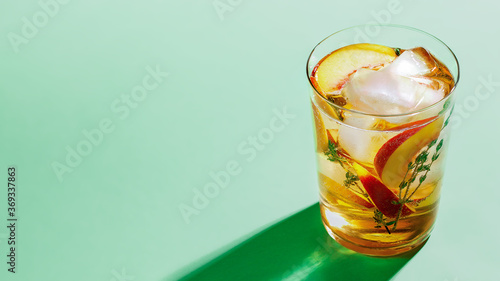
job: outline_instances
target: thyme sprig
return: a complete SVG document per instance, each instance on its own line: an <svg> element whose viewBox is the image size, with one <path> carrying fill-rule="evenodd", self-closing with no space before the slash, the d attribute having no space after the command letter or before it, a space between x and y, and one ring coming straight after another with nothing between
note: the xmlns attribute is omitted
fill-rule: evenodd
<svg viewBox="0 0 500 281"><path fill-rule="evenodd" d="M393 203L400 205L396 219L392 223L392 231L396 230L404 205L404 204L412 202L411 198L417 191L421 186L424 181L425 181L433 163L438 159L440 155L440 151L443 145L444 140L442 138L439 142L436 147L435 153L432 155L430 163L428 163L429 153L430 149L437 144L438 139L434 139L436 140L431 141L425 150L424 150L415 158L415 162L411 161L408 165L407 171L402 181L399 186L398 201ZM418 181L412 192L410 192L411 186L416 181L418 177Z"/></svg>
<svg viewBox="0 0 500 281"><path fill-rule="evenodd" d="M386 223L386 219L382 213L377 209L375 209L373 219L375 220L376 224L375 228L380 228L383 226L390 235L391 233L391 232L388 227L389 226L395 223L395 221L387 222Z"/></svg>
<svg viewBox="0 0 500 281"><path fill-rule="evenodd" d="M441 149L443 145L443 139L440 140L436 147L435 153L431 157L431 162L428 161L431 148L435 146L439 139L435 139L429 143L425 150L418 154L414 161L411 161L408 166L405 176L399 186L398 201L392 203L400 205L396 218L392 221L387 221L387 218L375 207L373 219L374 219L376 223L375 228L380 228L384 227L389 234L396 229L401 216L404 204L412 202L411 198L421 186L424 181L425 181L433 163L439 158ZM365 197L369 202L373 203L369 196L360 185L360 180L358 176L349 169L351 165L348 159L341 154L339 148L336 143L329 140L328 149L325 153L329 161L338 163L346 172L346 178L343 182L344 187L348 188L357 193ZM412 190L412 186L417 180L418 177L418 183ZM392 225L392 229L388 228Z"/></svg>
<svg viewBox="0 0 500 281"><path fill-rule="evenodd" d="M330 139L328 142L328 149L325 153L325 154L328 158L328 160L333 162L337 162L344 168L345 168L343 164L344 163L348 162L347 159L339 154L339 150L337 145L333 142Z"/></svg>
<svg viewBox="0 0 500 281"><path fill-rule="evenodd" d="M343 183L344 187L348 188L357 193L363 196L371 203L372 203L371 199L370 199L368 194L361 188L360 183L359 177L350 170L349 168L351 164L350 164L349 160L339 153L339 149L336 143L330 140L329 139L328 149L325 153L329 161L336 162L346 171L345 179Z"/></svg>

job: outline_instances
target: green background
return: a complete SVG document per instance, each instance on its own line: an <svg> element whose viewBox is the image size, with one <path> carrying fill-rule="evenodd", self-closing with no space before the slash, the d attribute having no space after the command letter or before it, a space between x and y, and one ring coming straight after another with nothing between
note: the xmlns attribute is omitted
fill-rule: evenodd
<svg viewBox="0 0 500 281"><path fill-rule="evenodd" d="M44 23L43 9L38 1L1 1L0 6L0 109L1 118L0 182L6 182L8 165L17 166L17 218L17 274L10 274L5 263L7 251L7 183L0 193L0 280L121 280L116 276L126 274L130 280L172 280L188 272L268 226L317 202L317 196L312 126L305 69L306 58L316 43L333 32L346 27L380 21L411 26L427 31L447 43L461 61L461 77L456 104L463 110L458 112L449 149L440 210L436 227L427 245L394 276L393 280L498 280L499 224L496 215L500 193L497 180L500 136L498 132L500 80L498 47L500 43L499 4L482 0L462 4L444 0L424 1L222 1L120 1L70 0L58 5ZM196 192L212 181L210 173L224 170L233 161L239 164L240 172L187 223L179 209L182 204L191 205ZM114 129L103 137L79 163L59 179L52 166L56 162L66 165L67 147L74 149L86 138L82 132L95 130L103 120L110 120ZM251 157L237 149L268 126L275 113L284 109L294 117ZM116 108L148 74L147 66L170 74L138 101L129 107L128 115ZM40 25L23 43L12 44L12 34L23 35L24 18ZM390 4L399 7L397 12L389 12ZM473 94L479 88L483 95L479 98ZM494 81L487 89L484 79Z"/></svg>

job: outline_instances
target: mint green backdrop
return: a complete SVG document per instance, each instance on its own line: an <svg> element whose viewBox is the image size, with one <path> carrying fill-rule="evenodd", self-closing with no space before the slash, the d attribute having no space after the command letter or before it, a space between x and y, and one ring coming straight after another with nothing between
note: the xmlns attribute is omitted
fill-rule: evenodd
<svg viewBox="0 0 500 281"><path fill-rule="evenodd" d="M334 31L354 25L380 22L409 25L429 32L446 42L455 52L461 63L461 80L458 86L457 109L437 225L427 245L394 276L392 280L498 280L499 225L497 216L500 195L497 166L500 155L498 126L500 97L499 47L500 42L499 5L491 1L479 0L464 4L448 1L268 1L218 0L174 1L170 0L114 1L43 0L39 1L1 1L0 6L0 112L1 116L0 181L0 280L38 280L174 280L268 226L317 202L312 123L305 70L307 56L316 43ZM16 275L7 271L7 168L15 164L17 190Z"/></svg>

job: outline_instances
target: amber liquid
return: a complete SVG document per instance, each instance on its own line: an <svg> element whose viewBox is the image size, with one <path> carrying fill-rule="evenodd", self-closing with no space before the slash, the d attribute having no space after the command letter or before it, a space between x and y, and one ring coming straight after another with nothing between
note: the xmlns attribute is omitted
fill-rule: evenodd
<svg viewBox="0 0 500 281"><path fill-rule="evenodd" d="M413 211L410 215L399 217L395 230L392 226L384 227L378 227L374 217L376 207L372 204L362 185L345 187L346 172L353 163L357 163L367 169L372 175L380 180L374 167L374 158L382 145L395 136L412 128L404 128L405 121L401 123L393 123L382 120L372 123L371 127L359 128L345 123L343 111L329 105L329 101L345 108L350 108L349 103L340 96L321 96L314 94L312 100L317 147L318 171L322 220L329 234L339 243L358 252L370 255L383 256L390 256L404 253L420 245L427 240L435 222L439 199L442 178L444 155L432 164L432 168L427 177L418 188L407 204ZM452 89L454 80L444 64L432 73L441 85L435 87L447 87L446 95ZM329 142L335 142L340 151L350 151L354 152L342 154L348 161L342 165L333 161L329 161L326 156ZM342 135L350 135L354 141L361 140L363 148L358 150L358 146L351 141L342 139ZM439 139L444 139L446 143L449 128L445 127L440 132ZM400 190L398 186L387 186L394 194L399 195ZM417 184L412 184L409 189L410 195L415 189ZM428 151L431 156L437 151L435 146ZM429 116L436 116L438 112L434 112ZM447 111L441 118L446 118ZM314 85L314 77L310 77ZM395 218L387 218L389 222ZM427 148L423 147L421 151Z"/></svg>
<svg viewBox="0 0 500 281"><path fill-rule="evenodd" d="M426 240L433 227L437 211L439 199L442 175L443 157L434 162L431 170L426 179L411 198L412 202L407 204L415 211L411 214L400 218L395 231L389 226L389 231L384 227L376 228L377 224L374 219L375 206L370 206L369 198L364 197L363 185L359 185L362 189L351 187L347 188L344 184L346 171L346 167L355 162L365 167L376 177L376 173L373 167L373 162L361 162L346 155L347 163L342 166L338 163L329 161L325 155L325 140L317 136L317 143L318 175L320 191L321 214L325 226L332 237L345 246L362 253L382 256L387 255L393 255L410 250ZM345 124L326 115L313 103L315 118L316 134L324 136L326 131L338 142L339 131ZM372 131L359 129L357 133L362 137L370 138L375 136L370 144L369 150L375 154L386 141L403 131ZM399 191L398 187L389 187L396 195ZM440 138L446 137L447 129L445 128L441 133ZM410 194L414 190L415 185L409 189ZM431 149L430 154L435 153ZM358 130L353 128L349 130Z"/></svg>

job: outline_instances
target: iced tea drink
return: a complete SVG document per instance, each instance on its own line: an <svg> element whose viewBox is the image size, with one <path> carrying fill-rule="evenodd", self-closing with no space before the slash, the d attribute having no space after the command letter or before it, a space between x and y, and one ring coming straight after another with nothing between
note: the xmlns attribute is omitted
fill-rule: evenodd
<svg viewBox="0 0 500 281"><path fill-rule="evenodd" d="M449 132L448 122L453 106L453 94L458 78L458 62L446 45L436 38L417 30L395 26L379 26L380 35L371 42L357 42L345 43L354 30L348 29L332 35L316 46L308 60L308 78L312 87L311 101L314 120L321 214L325 228L334 239L346 247L368 255L389 256L403 253L420 245L427 240L435 222L441 189L445 156Z"/></svg>

